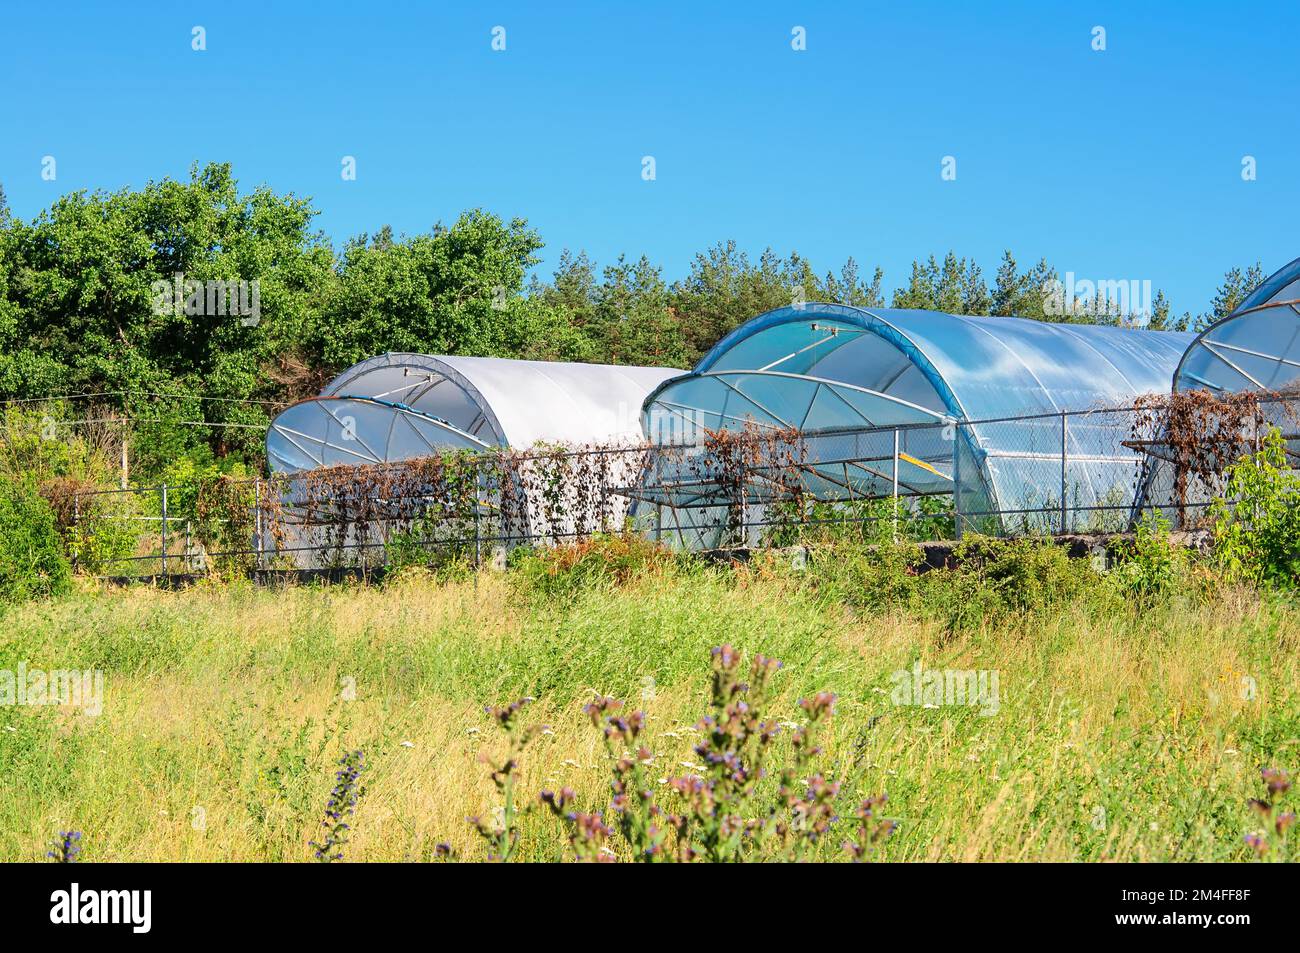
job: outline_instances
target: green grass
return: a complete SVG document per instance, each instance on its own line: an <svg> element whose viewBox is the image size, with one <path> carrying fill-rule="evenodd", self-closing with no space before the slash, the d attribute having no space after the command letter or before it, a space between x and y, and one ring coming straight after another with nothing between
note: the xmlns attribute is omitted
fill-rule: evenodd
<svg viewBox="0 0 1300 953"><path fill-rule="evenodd" d="M898 829L879 855L883 860L1249 860L1243 834L1259 827L1246 802L1261 794L1260 766L1300 769L1300 610L1279 598L1193 580L1162 597L1136 601L1085 567L1032 556L1025 567L914 577L859 553L830 549L800 573L774 557L747 568L706 568L671 558L616 560L608 573L582 555L523 561L507 573L443 579L415 572L381 587L259 589L215 584L180 592L98 589L6 609L0 623L0 668L101 669L106 674L103 712L95 718L68 707L0 707L0 860L38 860L58 829L83 830L83 860L308 860L340 753L361 747L368 764L347 861L429 859L442 840L470 859L483 853L466 816L491 814L497 796L479 756L505 750L482 705L535 695L525 717L552 726L524 753L520 787L531 799L544 787L572 786L587 811L607 806L608 776L601 740L579 709L596 694L613 694L646 711L655 775L668 777L693 760L691 730L708 701L710 647L723 643L783 659L773 716L795 720L799 698L825 688L840 696L822 760L842 786L843 817L862 798L885 790ZM928 668L997 671L1000 708L988 718L966 706L894 705L890 674L919 660ZM523 819L522 859L553 860L567 851L563 831L540 810ZM821 859L842 859L847 830L819 847Z"/></svg>

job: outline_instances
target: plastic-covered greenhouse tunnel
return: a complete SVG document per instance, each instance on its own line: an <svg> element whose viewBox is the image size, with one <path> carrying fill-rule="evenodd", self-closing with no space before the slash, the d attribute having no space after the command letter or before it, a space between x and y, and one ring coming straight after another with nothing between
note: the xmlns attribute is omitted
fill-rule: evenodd
<svg viewBox="0 0 1300 953"><path fill-rule="evenodd" d="M1049 530L1056 513L1068 511L1072 530L1099 512L1126 521L1135 493L1138 455L1124 446L1132 415L1114 411L1146 393L1165 393L1192 334L990 317L973 318L928 311L863 308L813 303L778 309L750 320L720 341L689 374L662 383L645 401L642 425L653 443L692 442L700 431L752 427L798 430L806 450L804 489L823 500L901 496L952 495L960 528L1003 533L1047 516ZM671 466L656 470L642 488L640 508L653 507L657 525L695 547L718 543L720 489Z"/></svg>
<svg viewBox="0 0 1300 953"><path fill-rule="evenodd" d="M406 460L448 450L499 447L529 448L541 442L582 444L640 440L639 412L646 394L663 381L681 373L677 369L599 365L387 352L346 369L325 386L321 394L286 409L272 421L267 438L267 457L272 472L285 473L338 465L374 464Z"/></svg>
<svg viewBox="0 0 1300 953"><path fill-rule="evenodd" d="M1176 522L1183 522L1194 508L1202 507L1222 489L1215 474L1186 473L1214 468L1205 461L1217 460L1220 468L1227 458L1252 447L1260 433L1273 426L1282 432L1292 461L1300 460L1300 437L1295 398L1300 387L1300 259L1295 259L1269 277L1234 310L1196 335L1179 361L1171 382L1174 393L1206 392L1218 398L1253 392L1260 399L1249 409L1254 421L1241 421L1244 429L1233 445L1201 453L1199 466L1183 458L1181 479L1176 461L1186 456L1167 432L1153 433L1143 448L1147 455L1139 510L1161 512ZM1230 439L1221 425L1215 427L1219 440ZM1239 405L1237 411L1228 410L1229 415L1242 412L1247 405Z"/></svg>
<svg viewBox="0 0 1300 953"><path fill-rule="evenodd" d="M528 448L537 444L686 446L698 444L702 432L755 429L799 434L802 488L816 500L836 502L892 497L951 497L958 528L995 533L1123 528L1137 503L1141 454L1132 448L1133 402L1143 395L1202 388L1217 392L1294 389L1300 374L1300 264L1298 259L1271 277L1232 315L1198 334L816 303L781 308L751 319L718 342L692 371L386 353L341 372L318 396L289 408L274 420L267 437L268 462L276 473L297 473L340 464L384 463L432 455L449 449ZM674 454L661 454L632 488L638 517L692 547L716 546L727 488L693 475Z"/></svg>
<svg viewBox="0 0 1300 953"><path fill-rule="evenodd" d="M283 500L287 519L279 543L301 568L312 568L348 549L364 561L364 550L387 545L392 533L408 530L419 515L411 506L446 493L447 487L407 487L416 497L393 499L384 516L358 515L354 490L323 498L311 474L331 467L385 464L439 456L449 451L528 450L552 445L581 449L629 447L633 453L602 453L601 473L612 489L635 482L640 471L642 437L638 418L645 396L680 369L547 362L387 352L342 371L319 395L289 407L273 420L267 434L267 456L272 473L289 475ZM567 501L587 500L586 513L574 506L557 522L555 492L540 489L561 473L569 484L582 478L581 454L569 455L558 472L542 453L536 462L515 458L509 490L484 484L485 472L480 472L474 520L476 538L480 520L495 524L494 544L533 538L565 538L595 529L611 529L623 524L628 498L610 492L594 507L580 488L566 487L562 492Z"/></svg>

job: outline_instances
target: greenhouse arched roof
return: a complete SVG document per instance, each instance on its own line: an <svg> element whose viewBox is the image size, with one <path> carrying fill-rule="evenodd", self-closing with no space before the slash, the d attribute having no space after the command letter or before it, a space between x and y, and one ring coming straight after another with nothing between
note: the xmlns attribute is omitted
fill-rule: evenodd
<svg viewBox="0 0 1300 953"><path fill-rule="evenodd" d="M954 417L974 420L1121 404L1142 393L1167 391L1170 372L1193 337L1188 333L1135 330L1100 325L1058 324L1009 317L966 317L931 311L857 308L828 303L778 309L753 319L723 338L699 363L692 374L698 376L739 369L785 372L847 382ZM893 413L885 413L880 423L893 423ZM815 416L805 427L819 426Z"/></svg>
<svg viewBox="0 0 1300 953"><path fill-rule="evenodd" d="M317 396L286 409L272 421L267 438L268 462L277 473L344 463L382 462L432 454L438 450L500 446L527 448L539 443L615 442L641 438L639 415L644 397L661 382L682 372L676 369L600 365L406 353L387 353L361 362L337 375Z"/></svg>
<svg viewBox="0 0 1300 953"><path fill-rule="evenodd" d="M1173 383L1174 390L1208 389L1215 392L1233 392L1247 390L1279 391L1290 388L1300 377L1300 261L1299 257L1267 279L1231 314L1202 331L1189 346L1176 371Z"/></svg>
<svg viewBox="0 0 1300 953"><path fill-rule="evenodd" d="M646 400L642 417L644 429L657 442L690 442L700 430L745 427L795 428L819 441L812 455L823 461L835 458L836 470L819 463L823 476L854 495L881 495L891 490L889 428L900 428L900 488L914 494L960 492L962 512L1019 506L1062 486L1061 445L1066 441L1071 491L1078 508L1132 494L1134 455L1120 444L1128 435L1128 418L1102 412L1064 433L1059 413L1128 405L1142 393L1167 393L1173 369L1194 335L1000 317L965 317L930 311L864 308L811 303L778 309L752 319L719 341L690 374L664 382ZM952 431L935 425L952 421L971 422Z"/></svg>

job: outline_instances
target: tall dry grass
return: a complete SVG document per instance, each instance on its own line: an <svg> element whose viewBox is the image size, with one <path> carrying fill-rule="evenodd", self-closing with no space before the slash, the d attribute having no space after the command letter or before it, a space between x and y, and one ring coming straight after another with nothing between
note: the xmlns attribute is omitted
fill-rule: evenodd
<svg viewBox="0 0 1300 953"><path fill-rule="evenodd" d="M579 709L593 695L616 695L645 710L658 778L691 770L694 724L706 706L709 647L722 643L781 658L775 717L796 720L798 698L825 687L840 696L824 756L849 804L883 789L899 827L880 853L884 860L1245 860L1260 766L1300 767L1300 610L1240 589L1197 598L1174 596L1140 609L1090 597L961 626L907 608L865 609L796 573L757 569L687 571L667 565L541 597L510 575L489 572L449 582L416 575L378 587L256 589L249 586L204 586L180 592L88 589L69 598L7 609L0 625L0 668L100 669L106 676L103 710L96 718L69 707L0 707L0 859L39 860L56 830L83 830L84 861L308 861L337 759L345 749L364 749L367 763L348 861L428 860L443 841L466 859L483 855L467 816L488 816L499 805L480 756L504 750L482 705L534 695L525 717L550 724L523 759L522 791L572 786L585 810L607 806L609 781L601 740ZM986 716L968 705L895 705L891 674L921 661L926 668L997 671L998 712ZM523 819L521 858L552 861L565 855L564 834L539 810ZM821 846L824 859L841 857L839 836Z"/></svg>

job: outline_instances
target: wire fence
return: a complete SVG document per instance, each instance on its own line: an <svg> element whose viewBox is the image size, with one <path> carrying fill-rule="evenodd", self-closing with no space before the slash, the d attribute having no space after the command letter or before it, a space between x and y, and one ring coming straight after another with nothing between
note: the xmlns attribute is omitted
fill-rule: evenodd
<svg viewBox="0 0 1300 953"><path fill-rule="evenodd" d="M1179 409L1176 397L1127 407L1066 411L1018 417L812 432L759 428L699 434L676 443L464 452L382 465L331 468L263 478L97 490L72 494L67 527L80 570L106 576L161 576L235 570L369 568L459 560L477 565L502 559L517 546L549 546L588 539L597 533L635 532L677 548L709 550L786 545L844 536L873 540L957 538L971 532L1001 536L1115 533L1129 529L1143 514L1159 514L1177 528L1193 528L1221 486L1222 468L1258 445L1260 432L1278 426L1293 447L1298 441L1294 398L1263 396L1231 408L1203 402L1196 414ZM1192 437L1178 431L1193 417Z"/></svg>

